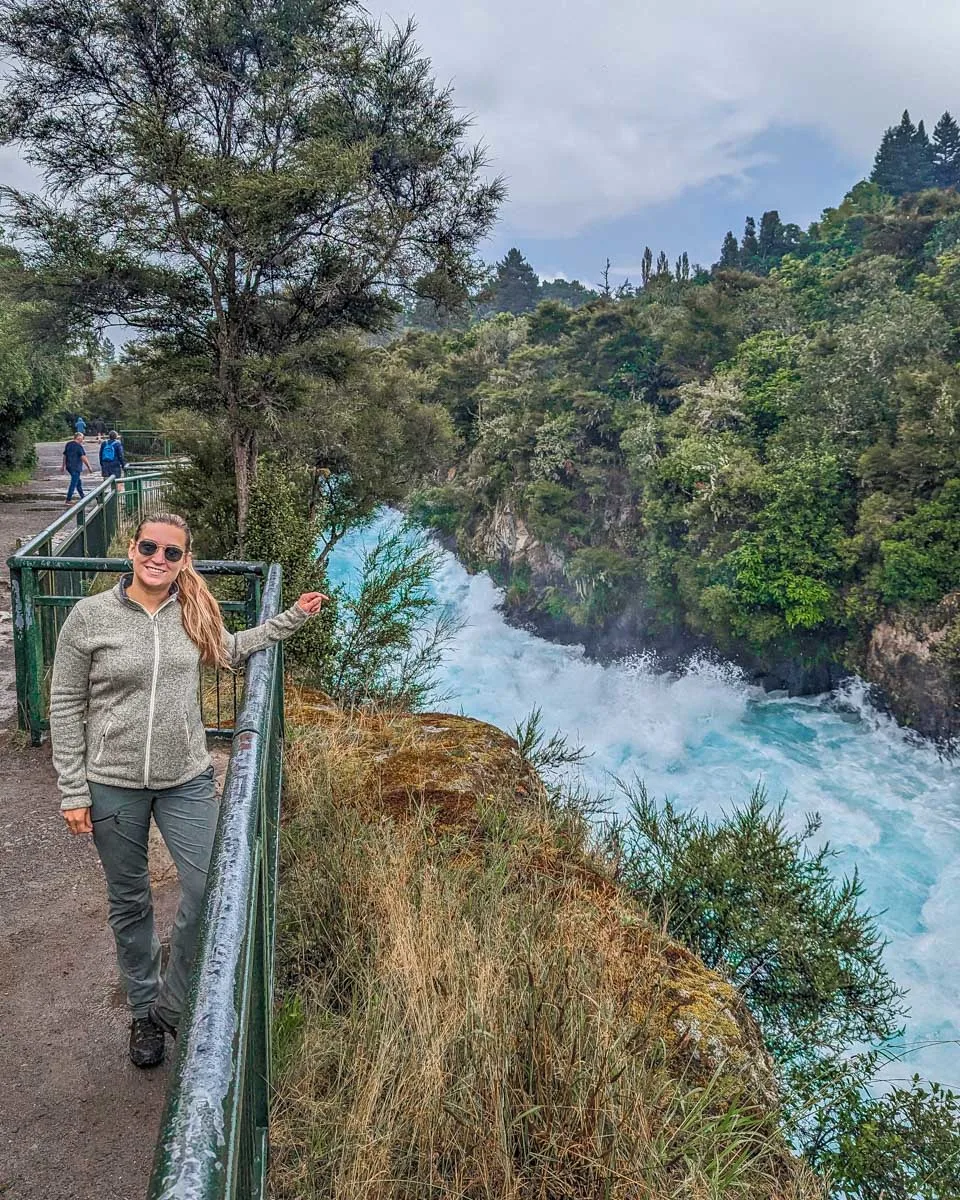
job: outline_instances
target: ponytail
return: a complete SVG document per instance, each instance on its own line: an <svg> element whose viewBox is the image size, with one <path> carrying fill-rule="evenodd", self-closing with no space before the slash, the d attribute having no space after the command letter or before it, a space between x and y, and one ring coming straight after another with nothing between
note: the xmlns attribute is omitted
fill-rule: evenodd
<svg viewBox="0 0 960 1200"><path fill-rule="evenodd" d="M185 563L177 579L183 629L199 650L201 662L208 667L229 668L231 664L223 643L223 622L219 605L202 577L198 574L190 563ZM155 514L142 519L134 534L134 541L138 541L144 524L168 524L182 530L186 539L186 548L188 555L191 547L191 532L184 518L176 514Z"/></svg>
<svg viewBox="0 0 960 1200"><path fill-rule="evenodd" d="M228 668L230 664L223 642L223 622L218 603L201 576L196 572L191 564L187 564L181 571L177 581L180 591L179 596L184 630L200 651L201 662L206 666Z"/></svg>

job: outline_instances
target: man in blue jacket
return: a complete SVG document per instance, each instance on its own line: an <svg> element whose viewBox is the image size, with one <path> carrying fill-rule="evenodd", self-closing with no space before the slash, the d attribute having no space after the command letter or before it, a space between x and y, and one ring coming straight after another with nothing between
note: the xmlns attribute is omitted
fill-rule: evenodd
<svg viewBox="0 0 960 1200"><path fill-rule="evenodd" d="M122 443L116 430L110 430L106 440L101 443L99 451L99 458L102 477L106 479L109 475L115 475L118 479L122 477L126 466Z"/></svg>
<svg viewBox="0 0 960 1200"><path fill-rule="evenodd" d="M81 472L85 468L88 473L92 472L84 447L84 436L82 432L77 432L72 439L65 444L63 454L62 471L70 475L70 483L65 502L70 503L75 492L81 500L84 496L81 480Z"/></svg>

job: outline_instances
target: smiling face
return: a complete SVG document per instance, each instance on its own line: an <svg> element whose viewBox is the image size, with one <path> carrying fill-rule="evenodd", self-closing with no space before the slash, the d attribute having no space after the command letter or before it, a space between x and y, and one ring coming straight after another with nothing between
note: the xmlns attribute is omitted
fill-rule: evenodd
<svg viewBox="0 0 960 1200"><path fill-rule="evenodd" d="M147 521L140 529L138 539L129 543L128 556L132 562L134 578L139 585L147 589L168 591L189 560L186 531L174 525ZM184 552L178 562L168 562L164 552L167 547L175 547ZM139 548L145 542L155 543L157 549L150 555L142 554Z"/></svg>

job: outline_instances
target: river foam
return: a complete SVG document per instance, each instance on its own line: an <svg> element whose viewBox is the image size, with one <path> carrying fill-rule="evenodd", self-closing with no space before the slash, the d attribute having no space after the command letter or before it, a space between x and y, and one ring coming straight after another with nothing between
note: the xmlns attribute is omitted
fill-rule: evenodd
<svg viewBox="0 0 960 1200"><path fill-rule="evenodd" d="M957 915L960 880L960 779L955 768L871 706L865 685L854 678L829 695L790 699L750 686L735 666L696 656L677 672L663 672L653 657L641 654L608 666L589 661L580 648L559 646L508 625L498 610L503 595L486 574L469 575L453 556L445 553L435 583L436 595L464 624L446 656L438 681L447 708L489 721L509 731L539 706L547 731L558 729L591 753L583 771L589 785L612 795L611 777L642 779L651 794L714 815L746 799L759 782L773 801L783 800L789 825L800 829L808 812L820 813L823 836L838 850L837 871L860 870L869 907L882 912L879 924L888 940L887 963L896 980L909 989L910 1017L904 1044L905 1062L888 1067L889 1078L919 1073L960 1090L960 1014L957 995L960 972L960 925ZM364 545L371 545L382 526L400 523L397 514L385 513L372 528L353 534L335 550L330 571L334 583L350 583Z"/></svg>

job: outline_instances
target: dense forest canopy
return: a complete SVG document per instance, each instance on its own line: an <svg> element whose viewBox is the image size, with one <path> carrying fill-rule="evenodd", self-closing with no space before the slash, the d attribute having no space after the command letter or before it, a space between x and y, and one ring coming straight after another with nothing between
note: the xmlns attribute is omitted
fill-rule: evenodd
<svg viewBox="0 0 960 1200"><path fill-rule="evenodd" d="M762 655L829 656L854 663L871 628L888 608L924 614L960 585L960 196L953 185L955 125L946 113L932 142L906 118L884 136L872 179L860 183L806 231L783 222L775 209L747 221L741 241L728 233L711 273L661 260L636 286L602 291L579 307L544 299L533 311L511 302L523 285L528 305L535 289L518 251L507 256L512 288L499 314L459 330L409 333L381 354L417 374L420 397L447 409L459 437L455 479L421 493L416 510L446 532L468 534L497 506L509 506L562 561L562 580L536 599L577 625L602 625L628 605L643 605L651 627L685 628L728 651L740 646ZM951 660L960 637L950 636L939 650ZM524 578L515 576L511 598L523 602Z"/></svg>

